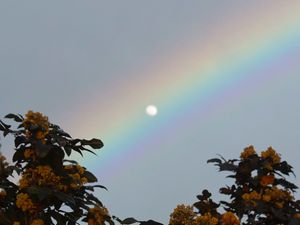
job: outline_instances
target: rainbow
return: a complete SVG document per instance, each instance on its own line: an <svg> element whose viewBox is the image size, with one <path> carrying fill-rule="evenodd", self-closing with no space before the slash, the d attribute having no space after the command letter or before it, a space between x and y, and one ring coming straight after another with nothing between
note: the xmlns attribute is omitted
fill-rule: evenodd
<svg viewBox="0 0 300 225"><path fill-rule="evenodd" d="M81 131L77 134L83 137L98 137L103 140L105 147L97 154L101 157L95 157L88 154L82 161L80 156L75 158L90 168L94 168L98 171L104 171L101 176L119 172L123 166L144 155L143 146L144 141L152 135L161 135L164 129L170 128L179 117L201 110L204 116L208 116L215 110L221 110L215 107L213 103L219 101L230 105L233 98L237 99L249 83L267 82L272 76L276 76L276 72L267 76L263 75L276 65L282 66L287 76L295 72L293 67L288 68L284 62L291 60L291 53L300 47L300 15L298 11L299 7L293 7L285 5L276 5L266 13L265 8L255 12L250 11L242 16L230 17L230 21L225 21L223 27L214 30L202 41L188 39L187 43L191 43L178 48L163 56L143 68L138 68L133 74L132 79L122 83L122 88L115 93L109 102L122 97L122 102L117 104L103 103L101 107L96 105L94 100L112 86L108 86L102 90L89 93L92 101L80 104L83 110L88 109L89 112L79 112L69 123L75 123L77 118L86 117L92 119L81 124L76 123L76 129ZM159 110L159 116L145 119L144 108L148 103L157 105ZM135 111L136 107L140 107L139 112ZM111 118L107 121L103 121L103 118ZM251 15L255 15L255 19L251 19ZM132 89L135 93L129 93Z"/></svg>

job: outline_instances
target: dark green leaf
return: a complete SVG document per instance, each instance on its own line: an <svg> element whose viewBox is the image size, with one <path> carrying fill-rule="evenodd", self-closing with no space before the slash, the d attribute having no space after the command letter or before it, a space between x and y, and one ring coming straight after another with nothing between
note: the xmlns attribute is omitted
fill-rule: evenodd
<svg viewBox="0 0 300 225"><path fill-rule="evenodd" d="M14 119L14 121L18 122L22 122L23 121L22 117L19 116L11 113L9 115L8 113L5 117L5 118Z"/></svg>
<svg viewBox="0 0 300 225"><path fill-rule="evenodd" d="M223 162L218 158L213 158L208 160L207 159L207 163L215 163L220 164Z"/></svg>
<svg viewBox="0 0 300 225"><path fill-rule="evenodd" d="M97 156L97 154L90 150L81 146L79 148L82 150L87 151Z"/></svg>
<svg viewBox="0 0 300 225"><path fill-rule="evenodd" d="M296 185L284 179L283 179L279 178L281 179L276 179L276 183L277 183L288 189L294 190L298 188Z"/></svg>
<svg viewBox="0 0 300 225"><path fill-rule="evenodd" d="M13 162L20 161L23 159L24 151L25 150L18 150L14 153L13 158Z"/></svg>
<svg viewBox="0 0 300 225"><path fill-rule="evenodd" d="M92 194L88 193L87 194L87 200L89 200L93 201L98 204L98 205L103 206L102 202L96 197Z"/></svg>
<svg viewBox="0 0 300 225"><path fill-rule="evenodd" d="M5 130L3 133L4 138L5 137L10 133L11 133L10 130Z"/></svg>
<svg viewBox="0 0 300 225"><path fill-rule="evenodd" d="M77 152L83 157L83 155L79 148L73 148L73 150Z"/></svg>
<svg viewBox="0 0 300 225"><path fill-rule="evenodd" d="M12 223L3 212L0 211L0 220L1 224L12 224Z"/></svg>
<svg viewBox="0 0 300 225"><path fill-rule="evenodd" d="M219 192L226 195L230 195L231 193L231 189L228 187L225 188L225 187L222 188L221 189L220 187Z"/></svg>
<svg viewBox="0 0 300 225"><path fill-rule="evenodd" d="M103 147L104 146L102 141L98 139L92 138L94 139L88 140L83 140L81 141L82 145L88 145L94 149L99 149Z"/></svg>
<svg viewBox="0 0 300 225"><path fill-rule="evenodd" d="M52 190L46 187L32 186L33 187L29 187L25 189L27 193L34 195L37 195L40 202L41 201L43 200L51 194Z"/></svg>
<svg viewBox="0 0 300 225"><path fill-rule="evenodd" d="M141 222L140 225L163 225L163 224L152 220L148 220L148 221Z"/></svg>
<svg viewBox="0 0 300 225"><path fill-rule="evenodd" d="M23 136L17 136L14 141L15 142L15 146L16 148L21 144L26 142L26 138Z"/></svg>
<svg viewBox="0 0 300 225"><path fill-rule="evenodd" d="M131 217L129 218L127 218L122 221L121 224L131 224L139 222L140 221L138 221L135 219Z"/></svg>
<svg viewBox="0 0 300 225"><path fill-rule="evenodd" d="M77 161L73 160L69 160L65 159L62 161L66 162L70 162L69 163L77 165L78 164Z"/></svg>
<svg viewBox="0 0 300 225"><path fill-rule="evenodd" d="M6 130L6 129L0 122L0 130L2 131Z"/></svg>
<svg viewBox="0 0 300 225"><path fill-rule="evenodd" d="M75 202L74 198L70 195L64 193L62 192L56 191L52 193L54 193L54 197L55 196L60 200L64 202L69 203L73 205L75 205Z"/></svg>
<svg viewBox="0 0 300 225"><path fill-rule="evenodd" d="M2 121L0 119L0 123L2 126L2 128L3 126L6 130L10 128L11 126L6 124Z"/></svg>
<svg viewBox="0 0 300 225"><path fill-rule="evenodd" d="M300 219L298 218L292 218L289 223L288 225L299 225L300 223Z"/></svg>
<svg viewBox="0 0 300 225"><path fill-rule="evenodd" d="M211 193L207 190L206 189L202 191L202 194L206 199L211 197Z"/></svg>
<svg viewBox="0 0 300 225"><path fill-rule="evenodd" d="M57 221L57 225L65 225L67 221L67 218L59 213L53 210L51 212L51 216Z"/></svg>
<svg viewBox="0 0 300 225"><path fill-rule="evenodd" d="M99 185L93 185L93 187L98 187L103 189L108 190L105 186Z"/></svg>
<svg viewBox="0 0 300 225"><path fill-rule="evenodd" d="M219 170L222 171L235 171L237 167L235 167L237 166L231 163L225 162L226 163L221 163L219 166Z"/></svg>
<svg viewBox="0 0 300 225"><path fill-rule="evenodd" d="M84 178L85 176L88 180L88 182L92 183L93 182L97 182L97 178L90 172L89 171L85 171L83 175Z"/></svg>
<svg viewBox="0 0 300 225"><path fill-rule="evenodd" d="M36 146L35 151L37 155L39 158L43 158L47 156L50 150L50 146L43 144L39 139L36 144Z"/></svg>
<svg viewBox="0 0 300 225"><path fill-rule="evenodd" d="M64 149L67 155L70 156L71 154L72 148L69 146L65 146Z"/></svg>

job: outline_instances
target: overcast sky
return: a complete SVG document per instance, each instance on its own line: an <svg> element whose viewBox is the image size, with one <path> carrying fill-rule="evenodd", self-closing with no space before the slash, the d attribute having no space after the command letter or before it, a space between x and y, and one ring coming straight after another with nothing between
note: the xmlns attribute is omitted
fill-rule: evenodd
<svg viewBox="0 0 300 225"><path fill-rule="evenodd" d="M58 124L74 137L85 138L96 137L102 139L105 145L96 158L89 155L80 162L98 176L100 182L110 190L96 193L113 214L122 218L132 216L142 220L153 219L167 224L169 215L177 204L183 203L192 204L196 200L195 196L205 188L211 189L218 199L217 189L222 185L230 182L211 165L206 165L206 160L220 154L226 158L237 157L244 147L253 144L259 152L271 145L294 167L296 174L300 174L299 159L300 155L299 126L300 45L296 38L300 31L300 1L179 1L175 0L157 1L35 1L0 1L0 112L1 118L8 113L25 113L29 109L42 112L49 116L51 122ZM157 104L159 113L154 117L147 116L143 110L149 104ZM12 144L5 142L1 149L7 156L13 153ZM300 180L296 178L291 180L300 186Z"/></svg>

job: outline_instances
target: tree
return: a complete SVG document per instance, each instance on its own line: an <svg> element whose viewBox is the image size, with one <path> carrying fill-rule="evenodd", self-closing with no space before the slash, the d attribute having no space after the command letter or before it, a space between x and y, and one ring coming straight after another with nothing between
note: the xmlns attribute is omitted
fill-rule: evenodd
<svg viewBox="0 0 300 225"><path fill-rule="evenodd" d="M248 146L241 154L239 159L235 159L227 160L222 157L208 160L208 163L214 163L219 169L219 171L226 171L232 173L226 177L234 179L234 183L230 186L224 186L219 189L220 193L229 196L229 200L216 203L211 198L211 194L208 190L204 190L201 195L197 195L198 201L191 206L178 205L174 210L170 218L170 225L237 225L241 224L246 225L295 225L300 224L300 201L295 200L294 194L297 187L285 178L293 173L291 166L286 161L282 161L280 156L271 146L267 150L261 152L260 157L256 152L253 146ZM218 208L223 208L224 213L218 213ZM195 213L193 207L197 210Z"/></svg>
<svg viewBox="0 0 300 225"><path fill-rule="evenodd" d="M13 165L8 164L5 157L0 153L0 225L75 225L82 221L89 225L122 224L157 225L163 225L153 220L139 221L132 217L123 219L110 215L109 211L93 193L96 188L107 188L96 183L98 179L84 167L74 161L66 158L74 151L82 155L86 151L95 154L93 149L99 149L103 147L102 141L98 139L74 139L58 126L49 122L47 117L40 113L29 111L25 116L13 114L8 114L4 118L12 120L17 124L14 130L11 124L7 124L0 120L0 129L4 137L10 134L14 137L15 152L12 159ZM255 150L253 146L249 146L243 151L238 159L227 160L221 156L207 161L216 165L220 171L226 171L231 174L226 177L234 180L233 185L219 188L220 193L229 196L228 200L216 202L212 199L209 191L205 190L197 196L198 201L191 205L178 205L170 215L169 225L295 225L300 224L300 201L295 200L294 193L298 187L286 179L293 174L292 167L286 161L282 161L281 156L271 147L259 154ZM17 184L10 178L17 173L19 180Z"/></svg>
<svg viewBox="0 0 300 225"><path fill-rule="evenodd" d="M1 209L0 214L0 224L6 225L10 224L17 225L34 225L53 224L64 225L62 224L75 225L81 219L89 224L103 224L106 222L113 225L111 216L100 200L93 195L94 188L106 188L101 185L91 185L98 180L93 174L80 165L75 161L67 160L66 157L71 155L72 151L75 151L82 155L82 151L94 152L87 148L98 149L103 148L103 143L97 139L86 140L84 139L74 139L67 133L62 130L59 126L49 123L48 118L40 113L29 111L24 118L20 115L8 114L5 118L14 120L18 126L15 130L9 125L0 120L0 128L4 136L10 134L14 136L15 150L13 157L13 165L8 165L3 155L0 156L0 205ZM19 184L15 184L9 179L15 171L20 177Z"/></svg>

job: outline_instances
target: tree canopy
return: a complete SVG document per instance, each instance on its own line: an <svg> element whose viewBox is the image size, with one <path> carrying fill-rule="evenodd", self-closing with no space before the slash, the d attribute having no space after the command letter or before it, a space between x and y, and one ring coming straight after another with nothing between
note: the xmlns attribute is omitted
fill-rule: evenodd
<svg viewBox="0 0 300 225"><path fill-rule="evenodd" d="M67 158L75 151L83 156L84 151L95 154L94 150L102 148L103 144L101 140L94 138L90 140L73 138L57 125L50 123L46 116L38 112L28 111L24 117L19 114L9 114L4 117L12 123L6 123L0 120L0 130L4 137L11 134L14 138L14 152L11 166L0 152L0 225L75 225L81 222L89 225L122 224L161 225L161 223L152 220L140 221L132 217L121 219L116 216L110 215L109 211L94 193L95 188L107 189L102 185L97 183L96 176L74 160ZM295 199L295 192L298 186L287 180L289 176L294 174L291 166L271 147L258 154L252 145L245 148L238 159L227 160L221 156L207 161L217 166L220 172L225 171L231 173L226 177L233 180L232 185L220 187L220 193L228 196L228 200L214 201L209 190L203 190L201 194L197 195L197 201L191 205L179 204L170 215L169 225L295 225L300 224L300 201ZM16 175L19 179L17 183L10 179Z"/></svg>

